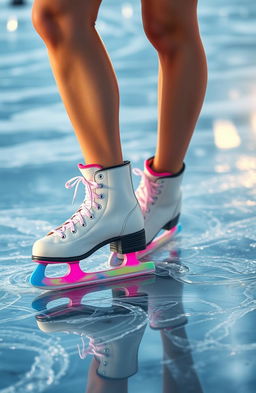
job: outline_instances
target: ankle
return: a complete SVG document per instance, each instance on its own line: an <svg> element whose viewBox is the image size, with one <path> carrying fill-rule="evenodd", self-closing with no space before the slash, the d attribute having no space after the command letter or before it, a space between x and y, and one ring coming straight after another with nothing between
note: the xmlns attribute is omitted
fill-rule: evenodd
<svg viewBox="0 0 256 393"><path fill-rule="evenodd" d="M154 158L152 162L151 168L156 172L159 173L169 172L170 174L175 175L179 173L182 169L183 167L183 163L162 163L158 161L158 160Z"/></svg>
<svg viewBox="0 0 256 393"><path fill-rule="evenodd" d="M97 157L93 158L90 158L86 160L86 165L95 165L95 164L99 165L103 168L108 168L116 166L119 166L124 164L124 162L123 160L119 158L117 159L112 159L114 158L109 159L102 157Z"/></svg>

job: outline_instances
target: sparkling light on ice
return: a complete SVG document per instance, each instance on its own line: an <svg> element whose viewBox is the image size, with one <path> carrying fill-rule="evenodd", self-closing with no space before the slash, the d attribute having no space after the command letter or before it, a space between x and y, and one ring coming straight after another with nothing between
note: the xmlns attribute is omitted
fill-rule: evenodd
<svg viewBox="0 0 256 393"><path fill-rule="evenodd" d="M31 26L31 1L24 7L9 8L6 0L0 3L0 171L1 175L0 222L0 349L2 361L0 367L0 393L46 392L51 393L85 392L88 381L88 371L93 358L99 368L97 377L106 380L129 377L129 392L146 392L175 391L175 385L182 393L197 392L253 393L255 389L256 343L256 233L255 210L256 160L255 156L256 124L256 3L249 0L203 0L199 7L200 26L209 62L209 83L205 104L186 159L187 171L184 178L183 193L182 230L153 254L144 256L143 261L155 261L157 276L142 277L88 288L81 287L74 290L55 291L50 294L30 286L28 280L34 266L30 256L32 243L72 213L71 196L62 188L65 181L74 176L75 166L81 159L81 153L60 99L49 65L46 48ZM142 168L143 160L154 153L157 124L157 56L143 34L139 1L103 0L97 25L112 59L119 81L121 100L120 120L125 159L131 160L134 166ZM110 250L107 246L80 264L82 268L100 271L106 268ZM57 277L65 272L66 266L48 267L51 275Z"/></svg>

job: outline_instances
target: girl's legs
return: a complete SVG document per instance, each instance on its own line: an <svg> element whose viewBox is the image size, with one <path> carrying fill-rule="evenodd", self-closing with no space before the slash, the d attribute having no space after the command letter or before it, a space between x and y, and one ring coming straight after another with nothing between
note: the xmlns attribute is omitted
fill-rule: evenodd
<svg viewBox="0 0 256 393"><path fill-rule="evenodd" d="M152 167L156 172L170 172L174 173L180 170L201 109L205 94L207 79L207 67L205 55L200 36L197 17L197 0L142 0L142 14L145 33L150 41L158 52L159 62L158 109L159 116L158 121L158 139L156 152Z"/></svg>
<svg viewBox="0 0 256 393"><path fill-rule="evenodd" d="M101 0L53 0L35 0L32 15L35 28L46 43L53 72L66 109L74 128L87 163L97 163L105 167L122 163L122 156L119 133L119 91L114 71L103 44L95 28L95 22ZM204 98L207 76L205 56L199 33L197 19L197 0L142 0L142 13L144 26L147 36L158 52L159 60L159 78L158 99L159 107L158 142L153 167L157 171L166 171L177 172L181 168Z"/></svg>
<svg viewBox="0 0 256 393"><path fill-rule="evenodd" d="M33 25L46 44L53 73L68 114L74 128L87 164L96 163L104 167L116 165L123 163L119 133L119 92L116 77L110 60L103 44L95 28L95 23L100 5L102 0L35 0L33 5L32 16Z"/></svg>

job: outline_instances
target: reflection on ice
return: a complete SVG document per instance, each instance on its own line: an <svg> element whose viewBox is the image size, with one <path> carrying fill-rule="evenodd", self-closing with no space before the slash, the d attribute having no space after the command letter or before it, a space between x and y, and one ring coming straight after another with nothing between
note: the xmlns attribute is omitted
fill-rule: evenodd
<svg viewBox="0 0 256 393"><path fill-rule="evenodd" d="M28 284L28 278L34 268L30 258L32 242L71 214L70 196L64 192L63 183L74 175L74 163L81 160L81 154L59 96L49 66L46 49L33 30L30 20L30 0L26 7L6 8L7 1L1 1L0 24L0 169L3 189L0 205L0 258L1 264L0 287L0 351L3 358L0 369L0 393L17 393L46 391L50 393L83 392L86 378L93 385L103 383L107 392L125 392L124 377L136 372L136 362L138 358L138 371L129 381L129 391L154 393L161 390L160 379L165 392L179 390L185 393L190 391L212 393L217 391L251 393L255 391L255 341L256 273L255 186L256 76L255 27L256 3L249 0L209 0L201 2L199 10L200 24L209 60L209 84L205 105L186 160L187 169L183 189L182 232L156 252L144 259L157 263L157 277L95 288L82 288L73 292L60 292L44 295ZM133 160L133 165L142 168L143 160L153 154L157 127L157 58L142 32L140 2L133 0L127 1L105 0L102 4L97 25L112 59L119 80L121 100L121 127L125 158ZM85 270L105 269L110 249L104 248L82 263ZM104 370L114 377L123 376L122 381L103 379L95 372L100 366L101 377ZM61 267L56 266L53 275L59 275ZM35 310L29 305L36 296ZM109 348L113 353L112 357L103 352ZM52 335L39 331L37 324L44 330ZM95 357L89 369L90 356ZM77 344L80 348L81 361L78 355Z"/></svg>
<svg viewBox="0 0 256 393"><path fill-rule="evenodd" d="M85 303L88 294L95 294L100 291L100 286L44 294L34 300L33 307L42 311L36 316L38 327L45 332L49 333L60 331L75 333L87 338L89 342L87 349L83 340L83 348L78 351L82 359L89 353L94 355L97 362L97 374L106 377L113 379L127 378L137 372L138 352L148 319L151 328L159 330L174 328L182 328L187 321L182 305L182 284L171 279L157 278L140 278L132 280L124 281L110 285L102 285L102 291L107 288L112 289L112 304L106 307L102 301L95 301L95 305ZM54 307L52 302L62 297L70 300L67 304ZM51 302L51 308L47 307Z"/></svg>
<svg viewBox="0 0 256 393"><path fill-rule="evenodd" d="M107 377L113 381L121 378L125 379L137 372L138 358L138 352L144 335L147 322L151 328L160 332L162 340L164 357L162 363L165 376L164 382L171 391L175 383L183 392L201 392L201 384L195 371L205 372L208 366L220 360L215 358L215 353L220 353L227 358L245 352L255 350L255 342L249 339L242 342L229 333L238 329L242 326L247 335L250 331L251 325L246 322L241 326L241 319L252 318L256 305L251 292L255 284L251 284L244 289L239 287L223 299L225 291L225 286L219 289L219 293L211 292L211 300L203 300L202 296L205 291L206 285L199 298L192 292L183 295L183 284L170 278L157 277L153 279L139 279L94 287L48 293L39 296L33 303L33 307L41 312L36 316L38 327L47 334L61 331L81 335L83 344L79 348L79 354L82 359L90 353L93 357L88 383L103 384L108 382L97 380L99 376ZM109 297L111 304L104 305L101 298L96 299L100 292L107 289L113 290ZM58 305L53 305L63 297L66 304ZM207 354L202 363L202 352ZM88 305L88 295L91 299Z"/></svg>

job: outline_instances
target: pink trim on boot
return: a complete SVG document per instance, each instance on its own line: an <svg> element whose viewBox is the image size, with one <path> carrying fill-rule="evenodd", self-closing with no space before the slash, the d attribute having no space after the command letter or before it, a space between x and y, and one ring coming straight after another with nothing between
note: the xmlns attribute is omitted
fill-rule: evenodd
<svg viewBox="0 0 256 393"><path fill-rule="evenodd" d="M100 169L104 168L100 165L98 164L90 164L86 165L79 163L78 166L79 169L87 169L92 167L96 167Z"/></svg>
<svg viewBox="0 0 256 393"><path fill-rule="evenodd" d="M169 176L173 174L170 172L157 172L152 169L151 166L153 162L153 158L146 160L145 163L145 167L150 174L156 177L158 177Z"/></svg>

